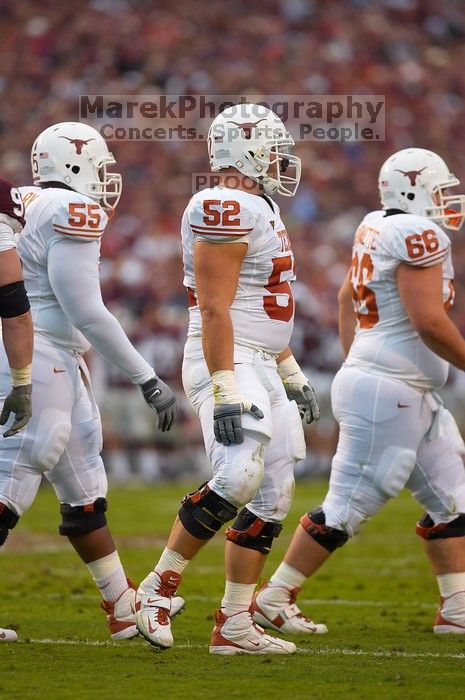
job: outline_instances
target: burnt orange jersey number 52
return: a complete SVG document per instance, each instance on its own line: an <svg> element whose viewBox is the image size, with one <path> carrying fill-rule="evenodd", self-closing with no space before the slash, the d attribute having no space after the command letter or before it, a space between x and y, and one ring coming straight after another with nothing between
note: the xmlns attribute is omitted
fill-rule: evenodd
<svg viewBox="0 0 465 700"><path fill-rule="evenodd" d="M293 316L294 310L294 301L290 285L287 280L281 282L281 275L287 273L293 273L294 264L293 257L290 253L289 255L272 259L273 267L272 272L265 287L271 294L263 297L263 307L270 319L289 322ZM282 298L287 296L287 306L282 306L278 305L277 300L277 294Z"/></svg>

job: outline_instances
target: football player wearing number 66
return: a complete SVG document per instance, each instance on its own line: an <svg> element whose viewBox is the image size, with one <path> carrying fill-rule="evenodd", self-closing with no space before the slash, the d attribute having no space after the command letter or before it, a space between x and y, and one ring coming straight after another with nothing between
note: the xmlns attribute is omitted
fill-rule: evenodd
<svg viewBox="0 0 465 700"><path fill-rule="evenodd" d="M8 438L0 446L0 524L4 525L3 541L35 498L43 475L51 482L59 499L61 516L60 534L66 536L87 566L103 596L102 602L113 639L124 639L138 635L135 623L135 587L128 582L106 522L107 479L100 453L102 446L101 422L83 355L91 346L139 386L146 402L156 412L159 429L169 430L175 416L175 396L169 387L157 377L154 370L134 348L116 318L106 309L101 296L99 277L100 242L108 220L107 213L115 208L121 193L121 176L108 170L115 162L100 133L85 124L65 122L53 125L40 134L33 145L31 157L34 186L21 188L25 209L26 225L17 242L17 249L23 265L24 280L31 307L34 329L32 417L23 432ZM4 362L0 369L2 387L9 382L9 366ZM173 609L178 609L182 602L178 598Z"/></svg>
<svg viewBox="0 0 465 700"><path fill-rule="evenodd" d="M310 422L320 416L312 387L293 357L289 345L293 329L294 303L290 284L295 278L291 244L277 206L269 195L293 196L300 180L300 159L290 153L293 141L281 120L271 111L254 104L242 104L226 109L213 120L208 138L211 169L234 185L209 188L193 195L184 213L181 229L185 278L189 301L189 326L183 366L183 383L187 395L201 422L207 455L212 468L212 478L184 498L165 549L155 567L138 588L136 621L140 632L151 644L166 648L173 646L169 615L182 572L192 558L226 524L233 521L226 531L226 588L210 643L210 652L221 654L293 654L296 645L269 635L253 623L249 610L255 586L274 539L279 535L294 492L293 466L306 452L300 413Z"/></svg>
<svg viewBox="0 0 465 700"><path fill-rule="evenodd" d="M437 579L441 600L434 627L436 633L465 633L465 496L464 443L454 420L437 393L446 381L450 363L465 371L465 341L447 313L454 299L453 276L450 240L442 228L458 230L465 219L465 195L452 195L448 190L460 183L437 154L413 147L394 154L381 166L379 188L383 210L367 214L355 234L352 264L339 294L339 333L346 359L332 385L332 407L340 429L338 448L332 464L329 490L321 506L303 515L282 564L254 598L254 618L261 626L292 633L291 621L297 610L294 599L303 583L339 547L360 530L361 525L406 486L427 512L416 526Z"/></svg>

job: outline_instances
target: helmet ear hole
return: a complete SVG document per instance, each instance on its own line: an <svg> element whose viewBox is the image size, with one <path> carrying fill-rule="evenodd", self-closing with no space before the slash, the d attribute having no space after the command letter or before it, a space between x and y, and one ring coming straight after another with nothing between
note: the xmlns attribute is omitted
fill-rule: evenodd
<svg viewBox="0 0 465 700"><path fill-rule="evenodd" d="M78 174L80 171L80 167L76 165L74 165L71 169L73 173L74 174Z"/></svg>
<svg viewBox="0 0 465 700"><path fill-rule="evenodd" d="M410 193L407 195L407 199L411 201L413 201L415 199L415 195L414 193Z"/></svg>

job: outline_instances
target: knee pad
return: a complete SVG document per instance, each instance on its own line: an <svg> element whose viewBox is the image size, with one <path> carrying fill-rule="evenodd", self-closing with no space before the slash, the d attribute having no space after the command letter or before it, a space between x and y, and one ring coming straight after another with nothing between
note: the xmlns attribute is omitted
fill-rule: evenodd
<svg viewBox="0 0 465 700"><path fill-rule="evenodd" d="M67 414L54 408L44 409L41 415L37 431L37 438L34 444L31 455L34 463L44 471L51 470L57 463L63 453L68 442L71 430L71 425Z"/></svg>
<svg viewBox="0 0 465 700"><path fill-rule="evenodd" d="M460 515L449 523L440 523L435 525L431 517L426 513L422 520L417 523L416 528L416 533L425 540L442 539L465 536L465 514Z"/></svg>
<svg viewBox="0 0 465 700"><path fill-rule="evenodd" d="M13 511L4 503L0 502L0 546L2 546L8 537L9 531L15 527L19 520L19 516Z"/></svg>
<svg viewBox="0 0 465 700"><path fill-rule="evenodd" d="M60 504L60 512L62 516L62 522L59 528L59 534L66 536L72 536L88 534L105 526L107 522L105 514L107 507L107 502L105 498L99 498L92 503L78 506L74 506L64 503Z"/></svg>
<svg viewBox="0 0 465 700"><path fill-rule="evenodd" d="M300 523L309 535L321 546L329 552L333 552L336 548L340 547L346 543L348 539L347 533L332 527L327 526L324 512L320 507L311 512L302 516Z"/></svg>
<svg viewBox="0 0 465 700"><path fill-rule="evenodd" d="M202 540L207 540L213 537L221 528L225 524L234 518L237 514L237 508L210 489L206 481L197 491L186 495L182 501L182 505L178 512L178 516L185 529L193 536Z"/></svg>
<svg viewBox="0 0 465 700"><path fill-rule="evenodd" d="M273 539L278 537L282 530L283 526L281 523L272 522L263 520L254 514L246 508L243 508L238 515L234 523L226 531L226 535L227 539L240 546L258 551L264 554L269 554L272 545Z"/></svg>

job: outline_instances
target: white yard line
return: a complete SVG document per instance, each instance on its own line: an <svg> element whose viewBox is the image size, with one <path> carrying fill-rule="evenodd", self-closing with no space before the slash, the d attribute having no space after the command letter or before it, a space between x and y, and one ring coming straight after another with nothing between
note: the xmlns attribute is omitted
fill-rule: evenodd
<svg viewBox="0 0 465 700"><path fill-rule="evenodd" d="M299 654L314 656L359 656L377 658L397 658L420 659L450 659L465 660L465 653L416 652L400 651L385 649L374 651L341 647L332 648L330 647L323 647L319 648L297 648ZM89 640L46 639L31 639L27 641L19 640L18 644L35 644L54 645L118 647L122 648L121 642ZM195 649L200 649L207 650L207 644L178 644L173 647L174 650Z"/></svg>

